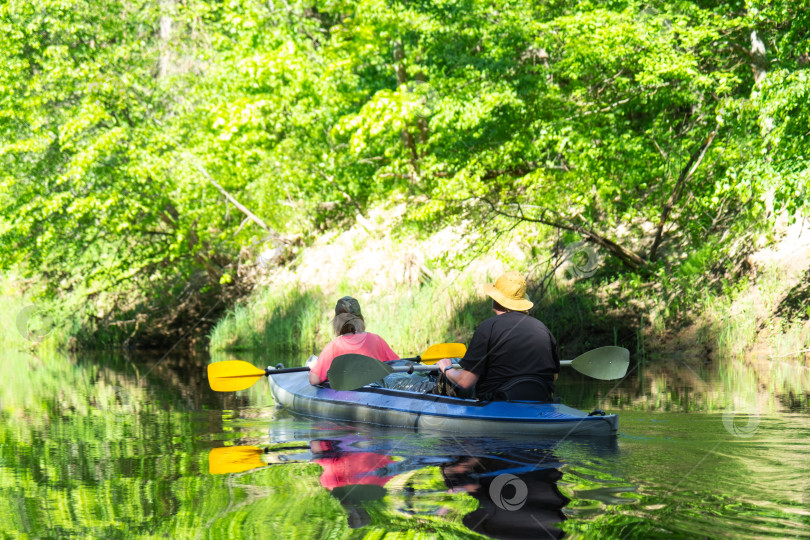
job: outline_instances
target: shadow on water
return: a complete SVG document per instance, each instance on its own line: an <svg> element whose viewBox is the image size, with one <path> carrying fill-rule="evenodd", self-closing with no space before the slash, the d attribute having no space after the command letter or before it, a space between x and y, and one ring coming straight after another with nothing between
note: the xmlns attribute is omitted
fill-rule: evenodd
<svg viewBox="0 0 810 540"><path fill-rule="evenodd" d="M0 400L7 411L12 410L60 414L97 409L102 411L133 412L150 408L178 412L239 407L248 405L249 401L243 396L215 393L209 387L204 374L211 358L206 354L164 354L156 352L114 351L101 352L92 351L73 354L63 354L58 352L30 353L3 353L3 372Z"/></svg>
<svg viewBox="0 0 810 540"><path fill-rule="evenodd" d="M127 395L121 395L129 391L135 392L139 389L143 389L148 397L148 404L164 410L191 411L228 409L248 406L250 402L247 396L233 393L218 393L211 390L205 375L211 357L206 353L198 352L164 353L157 351L109 351L102 353L97 352L85 353L72 357L72 361L78 369L83 369L90 373L94 373L95 382L101 384L115 384L119 387L118 401L129 399Z"/></svg>

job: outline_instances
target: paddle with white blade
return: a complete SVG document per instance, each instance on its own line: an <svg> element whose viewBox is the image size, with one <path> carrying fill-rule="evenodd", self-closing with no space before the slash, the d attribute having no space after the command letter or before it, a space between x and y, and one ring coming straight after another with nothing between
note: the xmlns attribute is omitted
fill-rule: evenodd
<svg viewBox="0 0 810 540"><path fill-rule="evenodd" d="M570 366L580 373L593 378L601 380L612 380L619 379L625 376L627 372L629 364L629 352L626 348L614 346L604 346L584 353L572 360L561 360L560 366Z"/></svg>
<svg viewBox="0 0 810 540"><path fill-rule="evenodd" d="M337 390L354 390L381 379L392 373L399 372L412 373L416 371L438 371L439 367L435 365L392 366L365 355L353 354L348 354L335 357L328 372L330 387ZM607 346L588 351L572 360L564 360L560 362L561 366L571 366L577 371L587 376L601 380L611 380L621 378L626 374L629 364L629 351L623 347Z"/></svg>

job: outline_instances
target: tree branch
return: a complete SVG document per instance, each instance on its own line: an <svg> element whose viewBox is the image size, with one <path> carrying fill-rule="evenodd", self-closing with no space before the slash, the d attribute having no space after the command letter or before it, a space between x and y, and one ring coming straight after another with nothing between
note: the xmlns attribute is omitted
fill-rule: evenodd
<svg viewBox="0 0 810 540"><path fill-rule="evenodd" d="M275 231L265 224L259 217L254 214L246 207L237 200L218 183L214 180L203 166L195 162L196 167L204 177L238 209L251 220L267 232L275 233Z"/></svg>
<svg viewBox="0 0 810 540"><path fill-rule="evenodd" d="M538 218L533 218L523 214L522 207L517 205L518 214L511 214L499 209L495 203L481 196L480 200L488 204L496 214L512 219L522 221L538 223L559 229L576 232L616 257L629 269L636 270L646 266L646 261L636 253L623 247L612 240L598 233L592 229L575 223L574 219L582 219L580 215L573 218L548 218L544 216L549 213L549 209L542 209L542 215Z"/></svg>
<svg viewBox="0 0 810 540"><path fill-rule="evenodd" d="M662 210L661 216L656 228L656 234L650 250L648 259L654 262L663 237L664 227L673 208L678 201L682 193L685 186L701 163L708 149L712 143L717 133L719 126L716 126L709 136L695 152L691 155L689 160L681 172L674 188L667 202Z"/></svg>

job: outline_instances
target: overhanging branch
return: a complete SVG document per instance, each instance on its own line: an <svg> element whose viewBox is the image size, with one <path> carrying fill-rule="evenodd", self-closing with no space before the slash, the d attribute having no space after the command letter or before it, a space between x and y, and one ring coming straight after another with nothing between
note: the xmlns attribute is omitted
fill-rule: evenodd
<svg viewBox="0 0 810 540"><path fill-rule="evenodd" d="M718 131L718 125L704 141L700 147L691 155L689 160L682 170L666 204L664 206L658 223L656 227L656 232L654 240L649 253L649 260L654 261L663 238L664 227L673 208L680 198L687 183L691 178L701 163L708 149L712 143Z"/></svg>
<svg viewBox="0 0 810 540"><path fill-rule="evenodd" d="M510 213L502 210L492 201L482 196L479 200L489 205L493 212L504 217L521 221L537 223L559 229L572 231L581 235L602 248L620 260L624 266L632 270L638 270L646 266L647 262L642 257L589 227L575 223L576 219L583 219L579 216L569 217L548 217L551 212L547 209L542 209L541 217L530 217L525 215L521 206L517 204L517 214Z"/></svg>

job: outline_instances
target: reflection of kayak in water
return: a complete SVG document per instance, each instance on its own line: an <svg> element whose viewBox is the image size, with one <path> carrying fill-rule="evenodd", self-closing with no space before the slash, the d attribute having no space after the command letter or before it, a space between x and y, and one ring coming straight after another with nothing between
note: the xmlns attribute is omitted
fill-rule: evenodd
<svg viewBox="0 0 810 540"><path fill-rule="evenodd" d="M423 468L428 460L433 467L437 465L447 492L454 493L466 492L478 502L477 508L462 516L462 523L471 530L495 538L559 538L563 534L557 525L566 519L562 509L571 501L557 488L557 482L563 475L559 469L563 464L555 452L555 444L523 441L463 440L429 440L438 444L423 445L426 441L414 441L413 437L385 439L364 438L353 435L334 441L334 448L343 450L342 460L358 459L368 463L369 450L396 452L400 455L409 455L400 462L396 462L386 454L379 455L391 460L376 472L383 478L398 464L400 470ZM386 480L388 487L408 494L412 480L411 472ZM363 505L351 504L341 500L349 515L350 523L367 523L356 519L365 514ZM444 513L444 505L435 507L434 512L439 515ZM411 514L416 512L406 506L401 509Z"/></svg>
<svg viewBox="0 0 810 540"><path fill-rule="evenodd" d="M585 455L589 459L599 456L610 456L618 452L618 439L613 437L579 438L562 440L556 437L540 437L533 435L500 435L482 436L450 435L437 432L425 432L415 433L403 430L364 426L347 422L336 422L325 420L312 420L281 410L276 412L275 420L269 423L267 433L270 442L274 444L293 444L304 447L313 439L341 440L340 447L343 452L360 451L370 451L411 458L419 458L428 463L440 463L459 455L489 456L494 455L509 455L516 458L527 452L527 462L536 462L537 453L545 449L565 448L565 455L569 458Z"/></svg>
<svg viewBox="0 0 810 540"><path fill-rule="evenodd" d="M618 451L615 439L587 439L575 441L540 440L520 437L457 437L429 435L391 430L358 431L356 425L304 421L282 413L270 426L269 435L272 442L268 447L233 447L254 449L257 466L278 463L316 463L321 466L320 482L340 503L351 527L359 527L397 516L458 520L472 531L496 538L554 538L562 535L559 524L566 519L563 510L570 500L558 490L557 483L562 476L561 469L579 461L608 456Z"/></svg>
<svg viewBox="0 0 810 540"><path fill-rule="evenodd" d="M591 414L558 403L508 402L501 401L489 402L447 397L404 390L366 386L356 390L341 391L309 385L306 372L270 374L267 379L276 402L294 412L317 418L367 423L383 426L409 428L427 432L447 432L477 435L513 434L556 437L583 436L611 436L617 433L618 419L617 415Z"/></svg>

